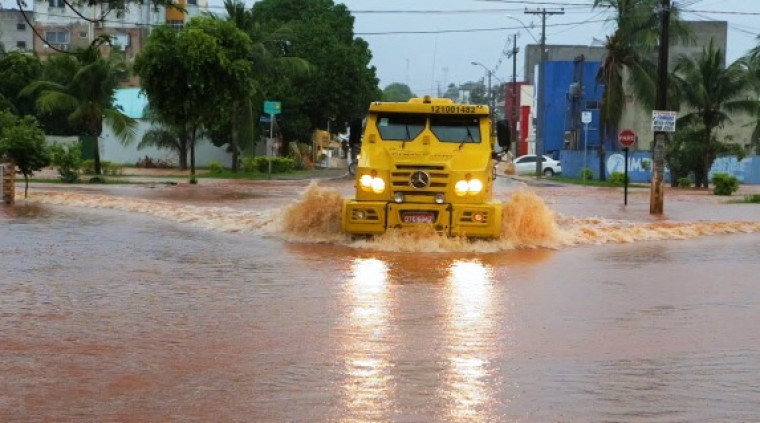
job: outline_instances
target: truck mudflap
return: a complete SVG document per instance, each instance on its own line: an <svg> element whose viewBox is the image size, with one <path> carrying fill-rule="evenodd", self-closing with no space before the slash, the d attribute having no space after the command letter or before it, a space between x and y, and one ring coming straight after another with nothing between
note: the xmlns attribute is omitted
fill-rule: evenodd
<svg viewBox="0 0 760 423"><path fill-rule="evenodd" d="M502 204L497 201L480 204L427 204L360 201L346 199L343 203L342 212L342 228L344 232L352 234L366 234L371 235L384 233L388 228L406 229L426 224L432 225L435 230L450 236L458 236L492 238L496 238L500 236L502 224Z"/></svg>

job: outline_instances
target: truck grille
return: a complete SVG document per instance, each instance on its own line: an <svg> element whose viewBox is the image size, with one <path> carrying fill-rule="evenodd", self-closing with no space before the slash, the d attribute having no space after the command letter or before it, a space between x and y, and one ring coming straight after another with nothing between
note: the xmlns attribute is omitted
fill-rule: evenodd
<svg viewBox="0 0 760 423"><path fill-rule="evenodd" d="M405 194L418 195L430 195L430 202L434 201L434 194L441 192L445 192L447 188L449 179L449 175L444 166L438 165L397 165L396 170L391 172L391 185L393 192L401 192ZM412 177L419 172L424 172L429 178L429 183L423 188L414 187L412 184Z"/></svg>

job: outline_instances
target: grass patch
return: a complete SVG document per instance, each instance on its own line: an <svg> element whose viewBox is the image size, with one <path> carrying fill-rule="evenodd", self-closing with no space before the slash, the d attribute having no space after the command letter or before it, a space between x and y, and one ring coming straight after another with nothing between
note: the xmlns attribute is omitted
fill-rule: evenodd
<svg viewBox="0 0 760 423"><path fill-rule="evenodd" d="M211 179L247 179L256 180L269 179L270 175L268 172L260 172L256 171L250 172L246 172L242 171L234 172L228 170L224 170L219 172L209 172L197 175L195 176L198 178ZM271 179L301 179L318 178L323 176L328 171L324 169L315 169L313 170L300 170L288 172L274 173L271 174Z"/></svg>
<svg viewBox="0 0 760 423"><path fill-rule="evenodd" d="M572 178L560 176L554 175L556 176L546 177L545 179L558 182L570 184L590 186L599 187L605 187L622 188L625 186L621 183L615 183L608 181L602 181L594 179L589 179L585 180L578 178ZM651 185L646 184L636 183L629 183L628 186L630 188L647 188Z"/></svg>
<svg viewBox="0 0 760 423"><path fill-rule="evenodd" d="M756 204L760 204L760 194L752 194L748 195L745 195L742 199L738 199L729 201L731 203L735 203Z"/></svg>

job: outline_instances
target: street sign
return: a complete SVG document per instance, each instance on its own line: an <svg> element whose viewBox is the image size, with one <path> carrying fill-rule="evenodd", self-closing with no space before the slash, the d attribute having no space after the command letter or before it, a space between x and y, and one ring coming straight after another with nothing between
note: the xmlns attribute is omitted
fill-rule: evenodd
<svg viewBox="0 0 760 423"><path fill-rule="evenodd" d="M624 148L628 148L635 144L636 140L636 134L631 130L626 129L619 132L618 137L618 141L620 145Z"/></svg>
<svg viewBox="0 0 760 423"><path fill-rule="evenodd" d="M281 113L281 103L277 101L265 101L264 104L264 112L270 115L276 115Z"/></svg>
<svg viewBox="0 0 760 423"><path fill-rule="evenodd" d="M677 112L673 111L668 111L652 110L652 132L676 132L676 124Z"/></svg>
<svg viewBox="0 0 760 423"><path fill-rule="evenodd" d="M581 121L586 124L591 123L592 119L592 113L589 111L583 111L582 114Z"/></svg>

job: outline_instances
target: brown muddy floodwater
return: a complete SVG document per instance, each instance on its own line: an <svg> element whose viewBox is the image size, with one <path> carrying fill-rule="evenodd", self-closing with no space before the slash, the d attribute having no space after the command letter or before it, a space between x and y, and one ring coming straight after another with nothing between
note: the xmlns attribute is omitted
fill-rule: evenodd
<svg viewBox="0 0 760 423"><path fill-rule="evenodd" d="M199 185L94 187L32 186L30 199L0 210L0 422L751 422L760 418L760 206L730 203L707 194L667 192L663 219L648 216L649 190L633 190L625 208L620 190L548 186L527 188L500 177L496 195L506 203L503 239L483 243L444 239L430 233L391 234L372 240L350 240L339 234L339 203L352 192L352 181L333 180L310 186L308 182L203 182Z"/></svg>

